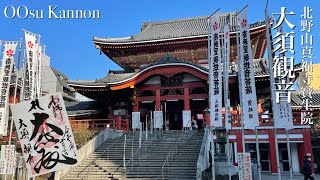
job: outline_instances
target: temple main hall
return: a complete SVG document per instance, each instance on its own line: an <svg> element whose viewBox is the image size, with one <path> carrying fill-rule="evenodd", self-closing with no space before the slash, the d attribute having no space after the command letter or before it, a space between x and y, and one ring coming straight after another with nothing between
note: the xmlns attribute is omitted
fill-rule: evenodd
<svg viewBox="0 0 320 180"><path fill-rule="evenodd" d="M164 120L163 130L181 130L183 125L183 110L190 110L193 117L204 117L204 121L208 123L209 103L208 98L209 84L208 57L208 16L202 17L196 17L155 22L146 22L142 24L141 31L137 34L126 37L116 38L102 38L94 37L93 42L97 50L119 65L123 70L110 70L106 76L100 79L90 81L78 80L67 80L67 84L77 92L96 101L93 102L77 103L68 107L70 122L84 120L91 126L104 128L108 126L115 129L131 130L131 112L140 112L141 117L142 129L150 129L150 116L153 111L162 111ZM269 71L267 60L264 56L266 49L266 23L261 21L250 24L250 33L257 98L257 110L259 114L260 125L258 129L258 137L261 160L262 172L277 173L275 137L278 141L281 171L289 171L289 160L287 154L287 150L285 130L279 129L276 137L274 133L270 95ZM232 147L232 161L235 167L238 161L236 154L244 151L242 147L242 139L239 109L240 108L238 75L236 36L235 30L236 20L235 12L220 15L220 24L224 24L228 15L231 14L230 25L230 43L231 41L229 76L229 96L231 101L232 127L229 137ZM310 136L310 126L301 125L299 111L294 116L294 129L290 130L289 136L291 148L293 171L298 173L302 167L304 154L312 152ZM245 130L245 136L246 152L256 151L254 130ZM293 94L293 104L298 104L299 99L297 95ZM296 78L301 70L300 65L295 66Z"/></svg>

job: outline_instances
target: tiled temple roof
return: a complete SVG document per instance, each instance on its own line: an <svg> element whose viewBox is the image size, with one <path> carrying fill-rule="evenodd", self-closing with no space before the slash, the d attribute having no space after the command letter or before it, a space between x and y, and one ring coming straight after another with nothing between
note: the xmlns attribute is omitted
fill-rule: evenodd
<svg viewBox="0 0 320 180"><path fill-rule="evenodd" d="M298 91L294 92L293 91L291 98L291 102L292 106L301 107L301 105L303 101L303 99L306 99L302 97L304 96L303 95L302 92ZM312 92L311 97L313 98L308 98L310 108L311 107L320 107L320 92L319 90L317 91Z"/></svg>
<svg viewBox="0 0 320 180"><path fill-rule="evenodd" d="M146 69L151 68L154 66L164 65L169 64L186 65L193 66L207 73L209 73L208 68L194 63L178 59L169 55L162 57L159 61L158 61L154 63L147 65L137 72L116 71L109 71L108 75L105 77L101 79L92 81L70 81L67 83L75 85L92 86L99 86L101 85L106 86L110 83L114 83L126 80L127 79L131 78L136 75L140 72ZM253 64L255 75L255 77L260 77L269 76L269 70L267 60L263 58L264 59L255 59L253 60ZM236 76L238 71L237 63L233 62L230 65L229 74L232 76ZM299 64L295 66L295 70L299 70L300 64Z"/></svg>
<svg viewBox="0 0 320 180"><path fill-rule="evenodd" d="M108 75L105 77L101 79L97 80L97 82L103 82L107 83L114 82L122 81L134 76L135 74L136 76L137 72L133 72L117 71L109 71Z"/></svg>
<svg viewBox="0 0 320 180"><path fill-rule="evenodd" d="M74 88L70 87L67 82L68 78L66 75L54 68L50 66L51 69L57 78L57 79L62 86L70 91L74 91Z"/></svg>
<svg viewBox="0 0 320 180"><path fill-rule="evenodd" d="M94 37L93 41L98 44L101 43L108 43L115 44L139 42L158 40L178 38L191 37L202 36L206 36L208 32L208 16L200 16L202 17L197 17L178 19L165 21L153 22L147 22L143 23L140 33L133 35L129 37L119 38L100 38ZM231 12L231 13L220 14L220 24L224 24L228 15L230 14L231 18L230 19L230 31L235 33L236 17L236 12ZM250 29L262 26L266 23L263 22L257 22L250 25Z"/></svg>
<svg viewBox="0 0 320 180"><path fill-rule="evenodd" d="M101 107L99 110L97 103L94 101L84 101L82 102L65 102L66 104L66 108L68 116L82 115L87 114L97 114L102 111Z"/></svg>
<svg viewBox="0 0 320 180"><path fill-rule="evenodd" d="M107 82L104 82L96 80L68 80L67 83L72 86L92 86L92 87L96 86L101 87L105 87L107 86Z"/></svg>

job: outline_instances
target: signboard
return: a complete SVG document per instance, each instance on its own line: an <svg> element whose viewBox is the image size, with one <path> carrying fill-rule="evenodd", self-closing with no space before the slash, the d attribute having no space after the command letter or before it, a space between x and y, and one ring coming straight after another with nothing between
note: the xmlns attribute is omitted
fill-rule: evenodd
<svg viewBox="0 0 320 180"><path fill-rule="evenodd" d="M0 174L13 174L13 170L16 157L15 156L15 146L13 145L1 145L0 163Z"/></svg>
<svg viewBox="0 0 320 180"><path fill-rule="evenodd" d="M251 160L250 153L238 153L238 164L239 176L239 180L252 180L252 175L251 164Z"/></svg>
<svg viewBox="0 0 320 180"><path fill-rule="evenodd" d="M11 105L12 115L17 130L17 134L21 145L23 156L25 160L29 176L33 177L77 165L79 162L78 157L78 153L64 103L61 92L51 94L35 99L34 99L17 104Z"/></svg>
<svg viewBox="0 0 320 180"><path fill-rule="evenodd" d="M183 127L191 127L191 111L189 110L184 110L183 113Z"/></svg>
<svg viewBox="0 0 320 180"><path fill-rule="evenodd" d="M132 112L132 129L139 129L137 128L141 129L139 128L140 122L140 112Z"/></svg>
<svg viewBox="0 0 320 180"><path fill-rule="evenodd" d="M197 118L197 119L202 120L204 120L204 118L203 114L196 114Z"/></svg>
<svg viewBox="0 0 320 180"><path fill-rule="evenodd" d="M161 111L154 111L154 128L163 128L163 112Z"/></svg>

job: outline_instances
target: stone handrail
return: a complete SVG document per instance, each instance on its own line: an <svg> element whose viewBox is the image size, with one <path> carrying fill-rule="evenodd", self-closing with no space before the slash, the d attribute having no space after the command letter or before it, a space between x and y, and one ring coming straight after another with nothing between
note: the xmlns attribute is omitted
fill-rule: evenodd
<svg viewBox="0 0 320 180"><path fill-rule="evenodd" d="M101 132L95 137L88 142L82 147L78 150L79 156L79 160L80 162L84 160L87 157L104 142L109 139L114 139L118 137L122 136L123 132L121 131L111 129L107 129ZM60 179L68 173L72 168L68 168L66 169L65 169L58 171L55 172L55 180L59 180Z"/></svg>
<svg viewBox="0 0 320 180"><path fill-rule="evenodd" d="M214 138L212 136L212 128L208 126L205 129L205 130L199 155L197 163L197 167L196 178L198 180L202 180L202 172L209 168L209 158L210 142L211 142L210 138Z"/></svg>

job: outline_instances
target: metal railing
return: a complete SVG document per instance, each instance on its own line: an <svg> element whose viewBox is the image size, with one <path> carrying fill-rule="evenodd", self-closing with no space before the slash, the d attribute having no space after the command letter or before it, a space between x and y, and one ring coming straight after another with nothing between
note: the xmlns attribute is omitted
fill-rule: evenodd
<svg viewBox="0 0 320 180"><path fill-rule="evenodd" d="M199 154L198 160L197 163L197 167L196 178L197 180L201 180L202 178L202 172L208 168L209 168L209 159L210 141L211 143L210 138L214 138L212 136L212 128L209 126L208 125L205 129L205 131L202 142L201 148ZM214 158L213 156L212 158Z"/></svg>
<svg viewBox="0 0 320 180"><path fill-rule="evenodd" d="M171 173L169 172L170 168L170 164L172 164L174 160L174 153L177 154L177 151L180 146L180 144L178 143L174 143L171 148L167 156L165 161L164 162L162 166L162 179L164 179L164 170L166 166L167 163L167 173L167 174ZM182 134L183 128L182 128L179 133L177 137L177 139L179 139L181 134ZM169 161L170 155L171 157L171 163L168 163ZM187 123L188 125L191 121L190 119L189 122Z"/></svg>
<svg viewBox="0 0 320 180"><path fill-rule="evenodd" d="M142 142L141 143L142 135L142 129L140 129L139 133L136 134L139 134L139 144L138 149L135 150L137 151L133 151L133 146L134 138L135 136L133 132L132 143L132 153L131 157L128 162L124 163L124 165L122 166L118 166L116 170L112 173L110 177L113 178L115 174L115 173L120 172L121 169L119 168L123 167L123 172L124 170L126 175L127 173L127 167L129 167L131 163L131 170L133 173L134 165L134 161L137 157L138 159L138 164L140 160L140 153L144 146L145 152L147 151L148 144L146 143L150 142L150 148L152 145L152 137L151 135L148 139L147 136L146 139ZM124 160L125 158L125 153L124 155ZM150 135L152 133L151 131ZM148 136L147 134L145 135ZM149 132L145 132L147 133ZM140 125L141 127L141 124Z"/></svg>
<svg viewBox="0 0 320 180"><path fill-rule="evenodd" d="M92 164L96 163L97 159L101 158L101 156L105 154L107 151L108 153L108 160L109 158L109 151L110 147L111 147L117 143L120 139L126 135L126 133L125 133L113 141L111 145L106 149L97 157L93 160L82 170L78 173L77 177L79 178L81 174L81 173L85 172L86 168L87 170L87 180L89 175L89 169L91 168L89 168ZM83 177L82 179L84 179Z"/></svg>

